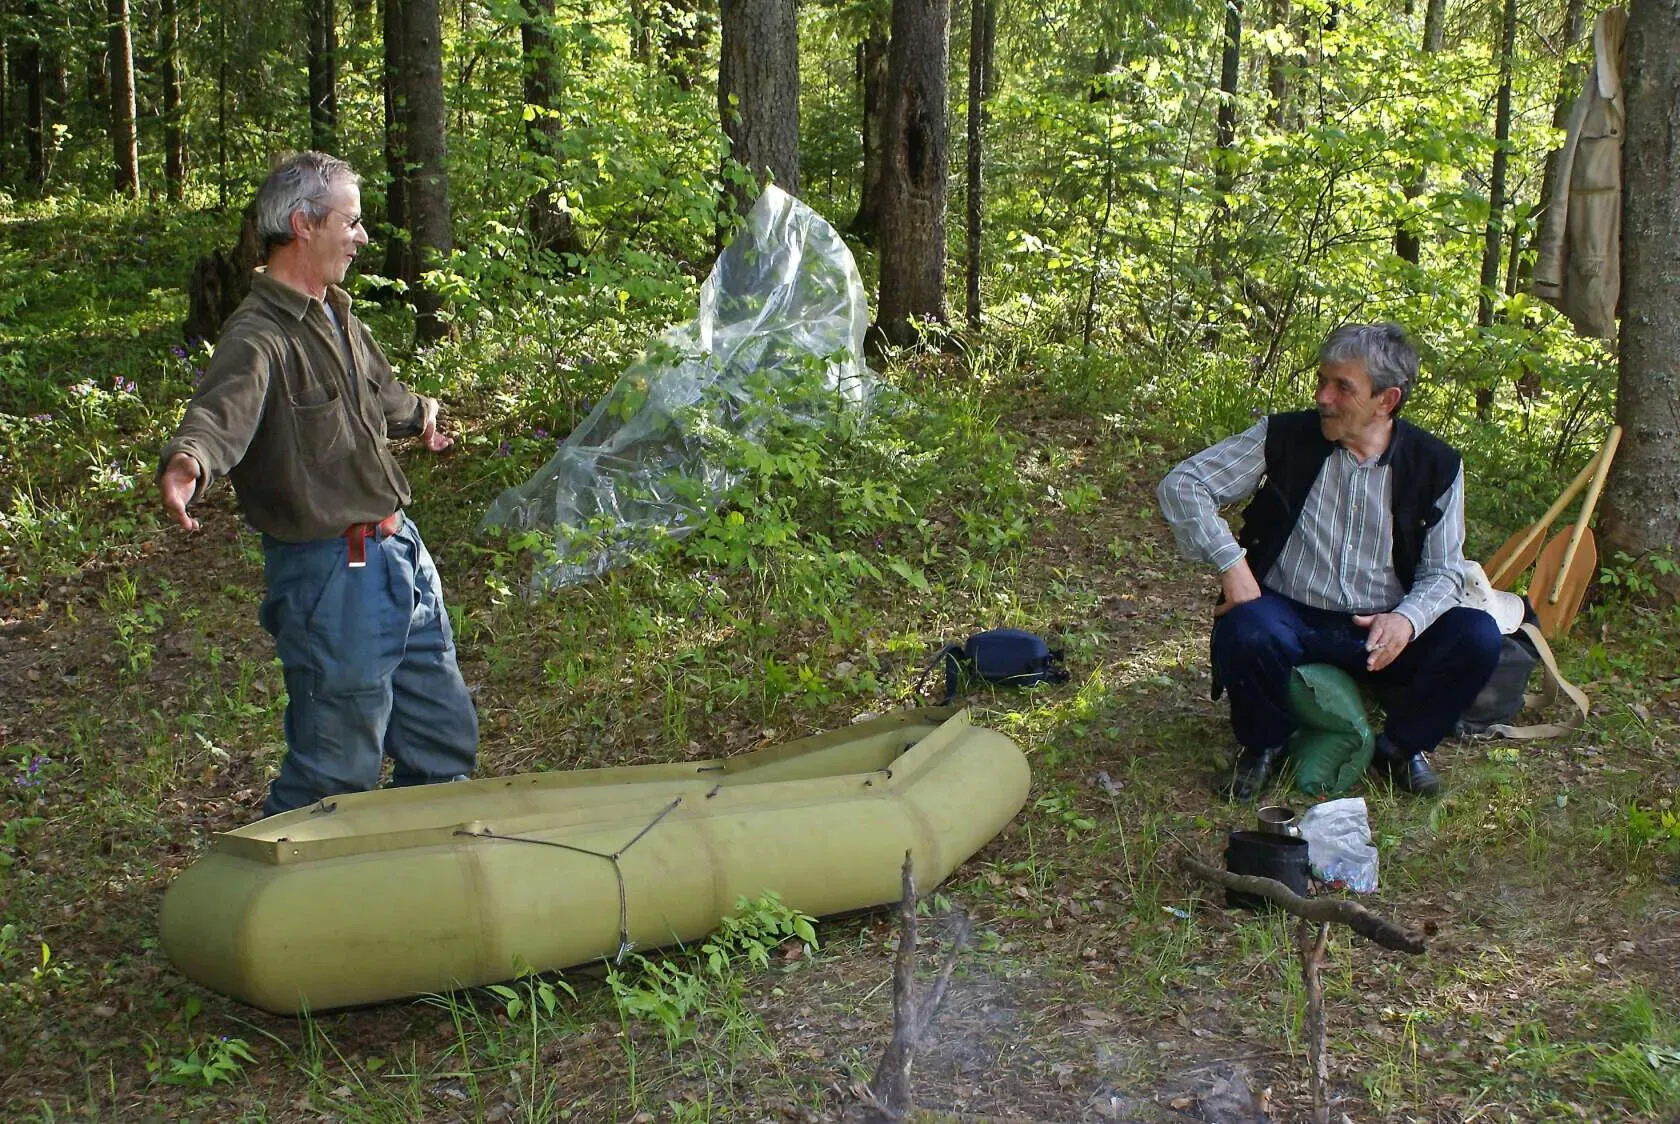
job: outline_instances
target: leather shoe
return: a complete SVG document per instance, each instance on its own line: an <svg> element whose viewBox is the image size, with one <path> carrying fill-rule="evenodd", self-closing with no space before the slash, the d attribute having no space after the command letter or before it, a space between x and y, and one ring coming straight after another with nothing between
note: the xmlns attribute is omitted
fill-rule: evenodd
<svg viewBox="0 0 1680 1124"><path fill-rule="evenodd" d="M1230 801L1245 802L1251 800L1267 783L1278 758L1282 755L1283 747L1248 748L1244 747L1234 762L1231 778L1221 787L1221 791Z"/></svg>
<svg viewBox="0 0 1680 1124"><path fill-rule="evenodd" d="M1382 757L1382 767L1394 787L1414 795L1432 797L1439 793L1441 784L1439 775L1432 767L1425 752L1418 752L1408 758Z"/></svg>

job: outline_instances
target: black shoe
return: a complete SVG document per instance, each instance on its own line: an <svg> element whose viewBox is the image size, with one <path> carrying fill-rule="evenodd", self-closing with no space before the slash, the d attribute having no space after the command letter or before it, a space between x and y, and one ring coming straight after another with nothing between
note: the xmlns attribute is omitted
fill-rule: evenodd
<svg viewBox="0 0 1680 1124"><path fill-rule="evenodd" d="M1266 784L1277 760L1282 755L1283 747L1270 747L1257 749L1244 747L1240 752L1233 766L1231 778L1221 787L1221 793L1229 799L1238 802L1250 801Z"/></svg>
<svg viewBox="0 0 1680 1124"><path fill-rule="evenodd" d="M1379 754L1376 763L1395 788L1417 796L1432 797L1438 795L1441 787L1440 777L1430 764L1427 754L1420 751L1408 757L1402 757Z"/></svg>

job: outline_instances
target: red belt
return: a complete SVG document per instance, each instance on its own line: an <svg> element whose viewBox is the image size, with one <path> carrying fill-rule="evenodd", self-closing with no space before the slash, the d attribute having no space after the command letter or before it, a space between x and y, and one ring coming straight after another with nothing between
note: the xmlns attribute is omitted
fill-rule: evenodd
<svg viewBox="0 0 1680 1124"><path fill-rule="evenodd" d="M353 524L344 531L348 546L348 567L357 568L365 566L365 541L371 537L376 541L394 535L402 526L402 513L398 511L379 521Z"/></svg>

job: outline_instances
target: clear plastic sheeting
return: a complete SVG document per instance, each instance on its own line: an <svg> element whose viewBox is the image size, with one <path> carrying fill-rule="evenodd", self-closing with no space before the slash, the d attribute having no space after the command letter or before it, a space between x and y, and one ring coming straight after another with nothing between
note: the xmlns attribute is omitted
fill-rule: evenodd
<svg viewBox="0 0 1680 1124"><path fill-rule="evenodd" d="M538 588L555 589L588 581L663 538L684 536L703 524L719 500L743 476L735 451L786 425L827 426L844 412L866 408L874 386L861 354L868 313L863 285L851 253L834 229L807 206L772 185L763 194L701 288L698 317L666 331L625 373L531 480L505 491L490 507L482 527L554 531L555 559L535 575Z"/></svg>

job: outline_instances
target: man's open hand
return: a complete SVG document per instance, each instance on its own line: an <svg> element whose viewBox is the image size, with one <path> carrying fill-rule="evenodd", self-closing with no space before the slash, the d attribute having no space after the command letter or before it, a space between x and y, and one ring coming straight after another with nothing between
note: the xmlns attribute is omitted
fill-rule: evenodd
<svg viewBox="0 0 1680 1124"><path fill-rule="evenodd" d="M1412 624L1404 615L1390 612L1366 616L1356 615L1351 619L1356 626L1368 629L1366 648L1368 653L1367 670L1373 672L1382 670L1394 661L1414 637Z"/></svg>
<svg viewBox="0 0 1680 1124"><path fill-rule="evenodd" d="M158 480L164 506L172 519L188 532L198 530L199 522L187 513L186 508L196 492L201 467L193 456L186 453L176 453L170 460Z"/></svg>
<svg viewBox="0 0 1680 1124"><path fill-rule="evenodd" d="M433 453L440 453L453 445L453 439L444 433L438 426L439 402L435 399L427 397L421 433L419 438L423 446Z"/></svg>

